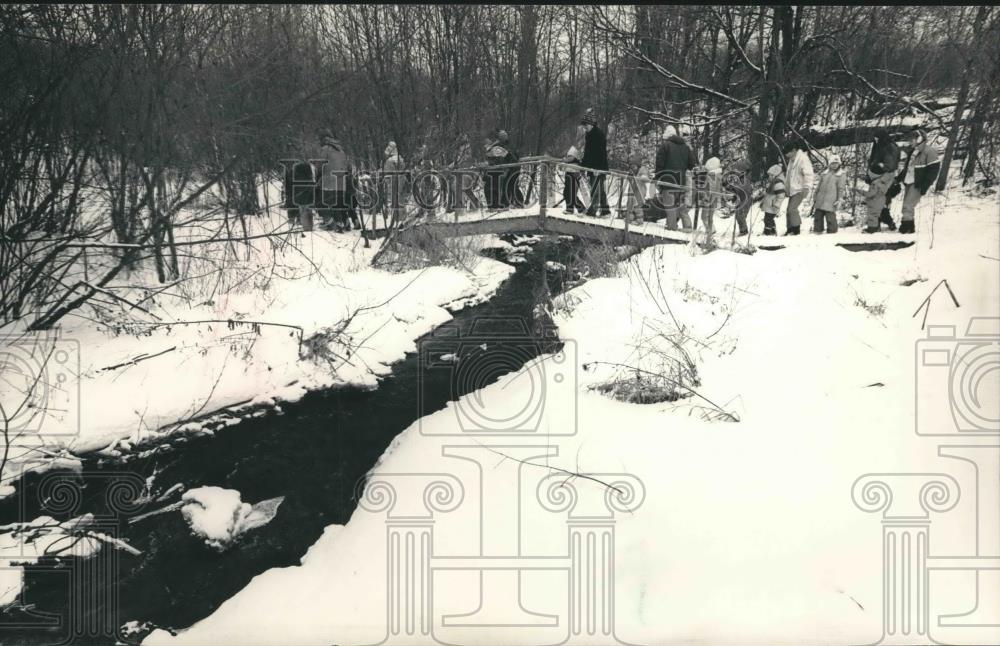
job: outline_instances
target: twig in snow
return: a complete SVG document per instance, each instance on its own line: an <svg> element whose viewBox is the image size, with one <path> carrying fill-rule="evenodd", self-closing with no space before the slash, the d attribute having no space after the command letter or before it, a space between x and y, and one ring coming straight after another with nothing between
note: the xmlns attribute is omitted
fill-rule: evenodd
<svg viewBox="0 0 1000 646"><path fill-rule="evenodd" d="M931 291L930 293L918 307L911 317L912 318L916 316L920 311L922 309L924 309L924 316L922 321L921 330L925 329L926 322L930 307L930 302L932 297L939 287L944 284L956 308L960 308L960 305L951 288L947 280L943 278Z"/></svg>
<svg viewBox="0 0 1000 646"><path fill-rule="evenodd" d="M122 363L106 367L100 369L100 371L110 371L121 367L135 365L140 362L157 357L177 349L176 346L174 346L165 350L152 355L143 354L136 357L129 361Z"/></svg>
<svg viewBox="0 0 1000 646"><path fill-rule="evenodd" d="M150 517L176 510L182 507L185 501L178 501L160 509L151 511L128 519L130 525Z"/></svg>
<svg viewBox="0 0 1000 646"><path fill-rule="evenodd" d="M77 285L82 285L87 287L96 292L104 294L116 300L129 306L130 309L137 309L148 314L159 321L163 319L162 318L136 303L134 303L103 288L84 281L82 281Z"/></svg>
<svg viewBox="0 0 1000 646"><path fill-rule="evenodd" d="M473 440L478 444L484 448L502 457L525 465L534 466L567 474L570 478L577 477L592 481L618 493L621 497L627 493L619 488L609 483L587 474L575 472L555 466L531 462L514 457L497 450L490 446L483 444L478 440Z"/></svg>

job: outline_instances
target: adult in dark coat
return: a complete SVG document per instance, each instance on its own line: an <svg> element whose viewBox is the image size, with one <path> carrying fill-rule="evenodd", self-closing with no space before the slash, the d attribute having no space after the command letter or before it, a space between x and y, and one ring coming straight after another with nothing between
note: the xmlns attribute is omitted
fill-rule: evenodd
<svg viewBox="0 0 1000 646"><path fill-rule="evenodd" d="M866 232L874 232L879 230L880 224L886 224L890 230L895 230L896 226L890 214L890 204L893 197L899 193L899 183L903 178L896 178L901 156L899 147L892 141L886 129L882 128L875 131L874 141L868 162L869 178L873 184L880 187L884 185L888 188L879 195L874 195L867 200L868 208L872 210L879 201L877 218L873 218L871 211L868 216ZM876 193L881 191L872 191Z"/></svg>
<svg viewBox="0 0 1000 646"><path fill-rule="evenodd" d="M524 207L524 197L520 187L520 183L521 169L517 167L508 167L503 176L503 183L506 203L509 207L516 208ZM519 155L517 150L513 146L508 134L505 130L499 130L497 134L500 145L504 147L508 152L506 163L513 164L519 162Z"/></svg>
<svg viewBox="0 0 1000 646"><path fill-rule="evenodd" d="M874 143L870 155L868 164L871 175L881 175L888 172L894 172L898 170L901 155L899 147L891 139L887 130L883 128L876 130Z"/></svg>
<svg viewBox="0 0 1000 646"><path fill-rule="evenodd" d="M314 205L317 190L315 171L311 163L303 158L295 161L286 161L284 179L284 194L285 200L283 206L287 211L289 224L293 226L302 224L304 230L312 230L312 215L311 211Z"/></svg>
<svg viewBox="0 0 1000 646"><path fill-rule="evenodd" d="M517 187L517 176L511 172L519 170L506 165L515 163L519 160L514 152L509 149L509 141L505 132L500 130L495 137L487 138L485 148L487 166L485 170L484 190L488 208L492 210L504 209L519 206L519 200L520 192Z"/></svg>
<svg viewBox="0 0 1000 646"><path fill-rule="evenodd" d="M589 110L580 121L586 130L583 156L581 162L581 166L598 171L605 171L609 169L608 162L606 134L597 124L596 119ZM610 215L605 186L605 174L597 172L588 172L591 200L587 210L586 215L593 217Z"/></svg>
<svg viewBox="0 0 1000 646"><path fill-rule="evenodd" d="M679 217L684 228L692 228L687 212L687 206L685 202L686 172L694 169L698 164L697 158L686 142L676 131L674 127L668 125L663 134L663 139L657 151L654 175L656 180L676 185L675 187L659 187L659 198L667 213L667 227L674 229Z"/></svg>

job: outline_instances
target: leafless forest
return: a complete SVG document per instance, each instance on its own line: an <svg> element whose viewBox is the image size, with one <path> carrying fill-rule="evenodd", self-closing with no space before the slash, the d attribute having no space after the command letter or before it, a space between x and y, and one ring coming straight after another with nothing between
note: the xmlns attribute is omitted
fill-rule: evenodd
<svg viewBox="0 0 1000 646"><path fill-rule="evenodd" d="M504 128L521 154L562 153L583 110L591 108L608 127L612 166L620 165L630 142L671 122L686 128L700 153L749 159L756 180L790 139L805 139L813 148L870 141L872 124L902 124L907 116L925 115L948 143L943 168L962 158L966 177L996 178L997 133L993 127L1000 91L1000 11L993 7L641 6L596 7L482 6L12 6L0 10L0 327L20 320L31 329L48 329L92 299L115 300L107 285L139 264L152 263L162 284L179 279L184 258L198 253L199 239L174 240L178 227L204 226L206 239L239 238L261 205L257 186L280 173L277 160L300 153L319 127L334 128L361 168L376 166L386 142L393 139L406 159L422 147L443 166L453 159L462 133L475 143L495 128Z"/></svg>

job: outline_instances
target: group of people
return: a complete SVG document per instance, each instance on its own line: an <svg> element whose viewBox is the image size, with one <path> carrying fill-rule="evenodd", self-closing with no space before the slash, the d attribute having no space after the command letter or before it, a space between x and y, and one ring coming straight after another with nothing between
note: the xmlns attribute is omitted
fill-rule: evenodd
<svg viewBox="0 0 1000 646"><path fill-rule="evenodd" d="M327 229L346 230L363 226L358 193L367 190L381 198L383 215L394 222L401 217L404 192L412 195L418 206L417 217L432 217L442 203L447 213L482 207L475 190L481 178L486 209L500 210L525 206L519 157L506 130L498 129L483 140L483 161L476 164L467 135L459 138L455 157L437 173L415 172L436 170L426 146L419 148L412 168L406 164L391 140L384 150L380 185L373 188L371 175L356 171L342 143L329 128L319 131L318 165L303 161L286 168L286 205L291 219L310 229L311 205ZM563 212L603 218L611 215L606 184L612 174L623 180L625 207L621 215L636 221L662 221L668 230L694 230L700 222L707 233L714 233L714 213L725 202L731 203L739 235L749 234L747 218L752 200L751 164L743 158L724 168L721 158L712 156L702 165L681 132L669 124L663 131L652 168L634 140L626 174L610 171L607 136L589 109L582 117L563 160ZM764 235L775 236L781 207L785 203L786 235L800 235L803 204L812 196L812 233L836 233L839 225L837 213L847 193L847 180L839 155L827 156L824 169L816 178L807 143L799 141L785 145L783 162L767 169L761 208L764 216ZM884 128L876 131L868 161L863 232L874 233L884 224L891 230L897 229L888 209L894 196L903 193L901 233L915 233L915 207L937 177L940 166L938 152L919 128L907 133L906 157ZM589 204L580 198L580 188L585 179L589 189ZM690 217L690 207L695 206L694 222Z"/></svg>
<svg viewBox="0 0 1000 646"><path fill-rule="evenodd" d="M747 220L753 191L749 175L751 164L743 158L724 170L720 157L711 157L701 166L694 152L674 126L670 125L663 130L652 173L641 152L633 152L628 161L628 173L634 178L624 215L635 220L662 220L668 230L697 228L699 214L706 232L712 234L714 213L724 201L734 205L733 213L740 236L749 233ZM806 141L789 142L783 150L784 163L771 166L767 171L761 207L764 217L764 235L775 236L781 206L785 205L786 235L800 235L803 204L812 196L812 233L837 233L839 225L837 213L847 194L847 179L840 157L836 154L826 157L824 170L816 177ZM898 232L906 234L915 233L915 208L935 180L940 169L939 154L922 130L915 129L906 134L906 157L885 129L878 129L875 135L868 161L863 233L877 233L883 224L895 232L896 226L890 214L891 199L903 193L902 219ZM591 216L608 213L602 182L604 176L593 171L606 168L606 143L599 128L592 126L600 135L594 141L604 162L603 167L587 164L589 139L581 148L582 134L579 130L563 161L590 169L591 205L585 208L578 195L579 170L567 166L564 185L565 212L569 214L578 211ZM696 207L694 223L689 216L690 206ZM588 126L586 115L580 129ZM688 177L693 178L693 186L688 187ZM659 190L649 190L654 181Z"/></svg>
<svg viewBox="0 0 1000 646"><path fill-rule="evenodd" d="M622 181L626 201L623 216L638 222L663 220L667 229L693 230L700 215L705 231L714 232L714 213L729 193L738 196L735 217L741 232L747 233L747 216L752 189L749 177L750 165L742 161L735 163L724 177L721 159L713 156L701 165L691 147L674 126L670 125L664 129L652 169L640 151L637 140L633 140L632 153L628 158L628 182ZM580 213L592 217L610 216L605 185L608 168L607 136L588 111L582 119L573 142L563 158L565 164L563 200L566 214ZM579 188L583 173L587 174L591 197L589 206L585 206L579 196ZM694 223L690 217L689 192L696 210ZM688 191L687 180L689 173L693 176L693 189Z"/></svg>
<svg viewBox="0 0 1000 646"><path fill-rule="evenodd" d="M915 210L921 198L935 181L940 170L939 154L922 130L915 129L906 134L908 154L901 164L902 151L885 129L877 129L867 164L867 189L862 196L865 204L864 234L880 232L882 223L895 232L896 226L890 212L891 199L902 192L904 196L899 234L915 234ZM777 235L775 223L780 205L786 195L789 201L786 207L787 235L798 235L801 223L799 207L813 189L814 175L811 161L803 146L793 146L787 152L787 168L775 165L767 170L768 176L762 208L765 218L765 235ZM813 202L813 233L836 233L838 228L837 209L847 191L847 181L838 155L831 155L827 160L827 166L815 183Z"/></svg>

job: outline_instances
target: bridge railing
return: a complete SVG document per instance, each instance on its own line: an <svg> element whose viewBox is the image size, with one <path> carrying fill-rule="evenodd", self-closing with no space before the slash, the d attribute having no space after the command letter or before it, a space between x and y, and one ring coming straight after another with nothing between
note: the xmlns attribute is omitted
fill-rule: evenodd
<svg viewBox="0 0 1000 646"><path fill-rule="evenodd" d="M582 194L584 206L589 207L592 200L589 176L603 176L605 194L610 208L622 214L629 205L629 198L633 197L638 205L642 205L647 199L654 199L663 188L685 200L686 206L736 206L739 198L727 190L712 190L700 174L687 172L690 181L680 184L649 178L643 178L631 173L619 170L596 170L548 156L524 157L515 163L476 166L446 171L456 173L481 173L483 182L489 181L489 174L513 170L520 171L507 176L508 181L512 176L523 199L514 205L504 205L513 208L538 208L544 212L553 207L565 206L564 191L567 174L576 174L578 178L578 195Z"/></svg>
<svg viewBox="0 0 1000 646"><path fill-rule="evenodd" d="M629 208L640 208L649 200L659 201L661 190L672 202L668 204L660 202L663 209L706 206L734 208L739 198L731 192L712 189L699 174L688 172L684 185L639 176L620 170L596 170L548 156L531 156L513 163L497 164L479 164L468 167L387 172L377 171L356 176L353 183L353 205L372 230L378 229L378 216L382 214L383 226L388 228L405 219L438 216L444 211L444 220L465 221L509 216L513 213L546 217L552 209L570 207L565 202L566 181L576 182L576 195L584 209L592 206L590 177L602 176L609 211L625 219L625 227L629 226ZM324 208L322 204L310 204L315 208Z"/></svg>

